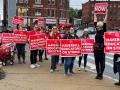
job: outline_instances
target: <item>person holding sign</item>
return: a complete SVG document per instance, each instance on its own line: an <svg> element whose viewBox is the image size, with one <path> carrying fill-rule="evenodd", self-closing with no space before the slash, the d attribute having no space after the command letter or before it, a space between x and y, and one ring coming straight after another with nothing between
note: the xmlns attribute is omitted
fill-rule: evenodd
<svg viewBox="0 0 120 90"><path fill-rule="evenodd" d="M52 29L51 33L49 34L48 39L61 39L61 37L59 33L58 34L58 30L56 26L55 25ZM54 69L56 71L59 71L56 66L57 60L59 56L57 55L52 55L51 58L51 68L50 72L53 73Z"/></svg>
<svg viewBox="0 0 120 90"><path fill-rule="evenodd" d="M101 21L97 22L97 17L95 13L94 14L94 24L97 31L97 35L96 33L95 38L94 49L94 53L96 68L97 74L96 79L101 79L99 80L103 79L103 74L105 67L105 60L104 45L104 37L103 39L104 35L104 32L106 32L106 25L108 14L108 9L106 12L105 18L103 22Z"/></svg>
<svg viewBox="0 0 120 90"><path fill-rule="evenodd" d="M65 70L64 76L68 77L68 70L69 68L69 73L73 75L75 75L74 71L73 73L73 68L75 57L65 57L65 62L64 66ZM74 35L75 31L73 27L71 27L70 30L71 31L62 38L63 39L79 39L79 38L75 33Z"/></svg>
<svg viewBox="0 0 120 90"><path fill-rule="evenodd" d="M86 29L85 27L83 35L79 38L83 39L89 39L88 31L87 27ZM87 58L88 54L84 54L84 71L87 71L86 65L87 63ZM81 67L80 66L81 66L81 62L82 58L83 55L79 57L78 65L79 64L78 72L79 71L81 71Z"/></svg>
<svg viewBox="0 0 120 90"><path fill-rule="evenodd" d="M37 64L37 51L39 50L31 50L30 53L31 51L30 58L31 63L30 68L40 67L41 66ZM39 35L41 33L39 32L38 31L38 25L34 25L34 30L31 30L28 37L31 35ZM27 40L30 41L30 39Z"/></svg>

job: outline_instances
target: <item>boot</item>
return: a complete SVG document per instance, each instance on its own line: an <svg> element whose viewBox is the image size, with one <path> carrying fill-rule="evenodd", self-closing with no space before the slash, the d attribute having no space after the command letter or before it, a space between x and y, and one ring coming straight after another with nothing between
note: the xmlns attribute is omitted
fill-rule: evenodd
<svg viewBox="0 0 120 90"><path fill-rule="evenodd" d="M43 60L41 56L39 59L40 62L43 62Z"/></svg>
<svg viewBox="0 0 120 90"><path fill-rule="evenodd" d="M45 59L45 60L49 60L46 56Z"/></svg>
<svg viewBox="0 0 120 90"><path fill-rule="evenodd" d="M115 83L115 85L120 85L120 79L119 82Z"/></svg>
<svg viewBox="0 0 120 90"><path fill-rule="evenodd" d="M23 60L23 63L26 64L25 60Z"/></svg>
<svg viewBox="0 0 120 90"><path fill-rule="evenodd" d="M19 60L18 63L21 64L22 64L21 60Z"/></svg>

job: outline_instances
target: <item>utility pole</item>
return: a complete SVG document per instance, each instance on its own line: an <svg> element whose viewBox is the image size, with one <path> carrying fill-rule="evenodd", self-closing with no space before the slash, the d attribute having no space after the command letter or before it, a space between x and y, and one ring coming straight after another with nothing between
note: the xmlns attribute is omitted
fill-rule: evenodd
<svg viewBox="0 0 120 90"><path fill-rule="evenodd" d="M8 4L7 2L8 6L7 10L8 8L8 26L11 25L12 25L13 17L16 16L16 0L7 0ZM13 30L16 30L16 26L13 26Z"/></svg>

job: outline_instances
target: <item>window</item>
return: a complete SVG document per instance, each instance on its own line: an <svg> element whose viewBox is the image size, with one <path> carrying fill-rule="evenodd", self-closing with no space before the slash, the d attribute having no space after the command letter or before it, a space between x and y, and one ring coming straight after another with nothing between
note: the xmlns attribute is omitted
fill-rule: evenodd
<svg viewBox="0 0 120 90"><path fill-rule="evenodd" d="M63 0L63 6L65 6L65 0Z"/></svg>
<svg viewBox="0 0 120 90"><path fill-rule="evenodd" d="M63 11L63 19L65 16L65 11Z"/></svg>
<svg viewBox="0 0 120 90"><path fill-rule="evenodd" d="M114 21L116 21L116 17L114 17Z"/></svg>
<svg viewBox="0 0 120 90"><path fill-rule="evenodd" d="M93 22L94 18L92 15L92 20Z"/></svg>
<svg viewBox="0 0 120 90"><path fill-rule="evenodd" d="M120 21L120 17L118 17L118 21Z"/></svg>
<svg viewBox="0 0 120 90"><path fill-rule="evenodd" d="M55 10L52 10L52 17L56 16L55 15Z"/></svg>
<svg viewBox="0 0 120 90"><path fill-rule="evenodd" d="M118 11L118 15L120 15L120 11Z"/></svg>
<svg viewBox="0 0 120 90"><path fill-rule="evenodd" d="M114 4L114 9L116 9L116 4Z"/></svg>
<svg viewBox="0 0 120 90"><path fill-rule="evenodd" d="M92 4L92 9L94 9L94 4Z"/></svg>
<svg viewBox="0 0 120 90"><path fill-rule="evenodd" d="M35 16L41 16L41 10L40 9L36 9L35 14Z"/></svg>
<svg viewBox="0 0 120 90"><path fill-rule="evenodd" d="M120 8L120 3L118 6L119 10Z"/></svg>
<svg viewBox="0 0 120 90"><path fill-rule="evenodd" d="M40 3L41 5L41 0L35 0L35 3Z"/></svg>
<svg viewBox="0 0 120 90"><path fill-rule="evenodd" d="M51 0L48 0L48 5L51 4Z"/></svg>
<svg viewBox="0 0 120 90"><path fill-rule="evenodd" d="M101 17L99 17L99 21L101 21Z"/></svg>
<svg viewBox="0 0 120 90"><path fill-rule="evenodd" d="M23 0L19 0L19 3L23 3Z"/></svg>
<svg viewBox="0 0 120 90"><path fill-rule="evenodd" d="M114 15L116 15L116 11L114 11Z"/></svg>
<svg viewBox="0 0 120 90"><path fill-rule="evenodd" d="M49 8L48 10L48 17L52 16L51 15L51 12L50 14L51 10Z"/></svg>
<svg viewBox="0 0 120 90"><path fill-rule="evenodd" d="M92 14L94 14L94 11L92 11Z"/></svg>
<svg viewBox="0 0 120 90"><path fill-rule="evenodd" d="M112 15L112 11L110 11L110 15Z"/></svg>
<svg viewBox="0 0 120 90"><path fill-rule="evenodd" d="M60 9L60 17L62 17L62 11Z"/></svg>
<svg viewBox="0 0 120 90"><path fill-rule="evenodd" d="M112 3L110 6L110 9L112 9Z"/></svg>
<svg viewBox="0 0 120 90"><path fill-rule="evenodd" d="M103 17L103 21L104 19L106 17Z"/></svg>
<svg viewBox="0 0 120 90"><path fill-rule="evenodd" d="M112 21L112 17L110 17L110 21Z"/></svg>
<svg viewBox="0 0 120 90"><path fill-rule="evenodd" d="M26 3L28 3L28 0L23 1Z"/></svg>
<svg viewBox="0 0 120 90"><path fill-rule="evenodd" d="M28 9L26 9L25 12L25 16L28 16Z"/></svg>
<svg viewBox="0 0 120 90"><path fill-rule="evenodd" d="M62 0L60 0L60 5L62 5Z"/></svg>
<svg viewBox="0 0 120 90"><path fill-rule="evenodd" d="M54 5L55 4L55 0L52 0L52 4Z"/></svg>

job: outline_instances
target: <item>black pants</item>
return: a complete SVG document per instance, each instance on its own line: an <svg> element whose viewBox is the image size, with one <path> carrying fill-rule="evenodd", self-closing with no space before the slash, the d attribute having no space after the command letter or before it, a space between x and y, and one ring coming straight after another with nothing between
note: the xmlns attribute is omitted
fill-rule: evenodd
<svg viewBox="0 0 120 90"><path fill-rule="evenodd" d="M31 64L36 64L37 58L37 54L38 50L31 50L30 61L31 59Z"/></svg>
<svg viewBox="0 0 120 90"><path fill-rule="evenodd" d="M37 50L39 51L39 58L41 58L41 50Z"/></svg>
<svg viewBox="0 0 120 90"><path fill-rule="evenodd" d="M61 63L64 63L64 57L61 57Z"/></svg>
<svg viewBox="0 0 120 90"><path fill-rule="evenodd" d="M20 56L22 55L24 61L25 59L25 44L16 44L16 47L18 52L17 57L18 55L18 60L20 60Z"/></svg>
<svg viewBox="0 0 120 90"><path fill-rule="evenodd" d="M57 68L56 65L57 59L58 61L58 56L51 56L51 69L53 69L53 70Z"/></svg>
<svg viewBox="0 0 120 90"><path fill-rule="evenodd" d="M86 67L87 62L87 58L88 54L83 54L83 55L79 57L79 59L78 64L79 62L79 68L81 65L82 58L84 55L84 67Z"/></svg>
<svg viewBox="0 0 120 90"><path fill-rule="evenodd" d="M59 54L57 57L57 61L55 62L59 63Z"/></svg>
<svg viewBox="0 0 120 90"><path fill-rule="evenodd" d="M94 54L96 67L97 75L102 76L103 76L103 74L105 67L105 55L104 50L94 50Z"/></svg>

